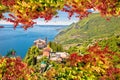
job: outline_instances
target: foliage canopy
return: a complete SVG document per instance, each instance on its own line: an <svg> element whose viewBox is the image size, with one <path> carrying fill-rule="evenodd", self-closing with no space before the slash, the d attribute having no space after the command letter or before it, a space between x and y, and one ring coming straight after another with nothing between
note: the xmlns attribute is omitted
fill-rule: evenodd
<svg viewBox="0 0 120 80"><path fill-rule="evenodd" d="M103 16L119 16L120 14L120 0L1 0L0 3L0 18L1 18L10 22L13 22L14 24L14 28L16 28L19 23L23 24L22 28L26 29L33 26L36 22L33 21L33 20L38 18L42 18L46 21L48 21L52 19L54 17L58 17L57 15L58 11L62 11L67 12L69 16L68 16L69 18L72 17L73 14L77 14L76 18L77 17L81 19L87 16L92 12L87 11L89 10L87 9L91 9L98 10L101 14ZM4 12L10 12L13 14L9 14L10 18L5 18L3 15Z"/></svg>
<svg viewBox="0 0 120 80"><path fill-rule="evenodd" d="M0 79L3 80L29 80L27 79L32 80L34 80L32 79L37 80L37 77L33 74L34 72L32 68L28 67L28 65L26 63L22 62L21 58L19 57L14 58L2 57L0 60Z"/></svg>

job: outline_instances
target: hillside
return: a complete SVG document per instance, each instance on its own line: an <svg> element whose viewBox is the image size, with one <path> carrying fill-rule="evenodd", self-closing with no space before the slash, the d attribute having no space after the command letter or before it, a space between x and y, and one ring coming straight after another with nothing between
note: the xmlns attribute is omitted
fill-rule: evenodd
<svg viewBox="0 0 120 80"><path fill-rule="evenodd" d="M109 21L104 18L101 17L100 14L96 13L98 14L92 14L80 21L76 23L74 23L69 26L63 30L56 36L55 41L64 45L65 46L71 46L83 43L85 41L96 39L101 38L109 37L113 35L116 35L120 33L119 30L120 32L120 24L119 26L120 20L120 16L119 18L111 17Z"/></svg>

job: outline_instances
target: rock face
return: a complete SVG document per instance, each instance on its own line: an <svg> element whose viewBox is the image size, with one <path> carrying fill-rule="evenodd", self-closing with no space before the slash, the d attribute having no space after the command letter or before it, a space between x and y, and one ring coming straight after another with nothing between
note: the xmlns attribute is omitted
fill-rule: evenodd
<svg viewBox="0 0 120 80"><path fill-rule="evenodd" d="M120 17L116 18L115 17L111 17L109 21L106 20L106 18L101 17L100 14L92 14L82 20L78 21L80 22L74 23L72 24L63 30L55 37L55 41L68 47L70 45L76 45L80 43L83 43L85 41L96 39L102 38L109 37L113 35L120 34L120 24L119 26L120 21Z"/></svg>

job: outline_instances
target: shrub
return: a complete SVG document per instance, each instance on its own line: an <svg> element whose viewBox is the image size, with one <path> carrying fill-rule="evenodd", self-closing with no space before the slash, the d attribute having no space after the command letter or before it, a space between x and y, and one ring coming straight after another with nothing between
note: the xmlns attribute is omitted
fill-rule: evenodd
<svg viewBox="0 0 120 80"><path fill-rule="evenodd" d="M4 57L0 59L0 79L3 80L29 80L27 79L32 80L34 79L35 80L38 78L34 75L33 69L27 66L27 64L23 62L22 61L20 57L12 58L11 58Z"/></svg>
<svg viewBox="0 0 120 80"><path fill-rule="evenodd" d="M49 78L49 80L57 80L55 79L60 80L119 80L120 78L120 66L119 68L118 64L120 61L119 59L115 61L114 63L114 56L115 56L119 58L120 56L120 54L116 53L113 52L108 49L108 47L106 47L103 49L102 49L96 44L93 46L89 47L88 51L87 49L87 54L81 55L77 54L79 53L74 53L70 54L69 58L66 61L66 63L60 63L62 64L57 63L52 66L51 70L46 71L44 74L45 77ZM51 73L51 75L47 75L49 74ZM54 72L51 71L54 70Z"/></svg>

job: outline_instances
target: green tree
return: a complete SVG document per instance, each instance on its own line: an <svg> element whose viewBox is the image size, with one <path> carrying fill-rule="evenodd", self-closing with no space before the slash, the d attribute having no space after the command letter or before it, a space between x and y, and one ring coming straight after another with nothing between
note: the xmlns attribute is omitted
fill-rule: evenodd
<svg viewBox="0 0 120 80"><path fill-rule="evenodd" d="M6 55L6 57L15 57L16 55L16 51L13 49L12 49L8 51Z"/></svg>
<svg viewBox="0 0 120 80"><path fill-rule="evenodd" d="M38 48L35 46L33 46L27 50L29 51L27 52L25 57L24 60L27 64L28 62L28 65L36 65L37 61L37 56L41 55L42 53L42 51Z"/></svg>
<svg viewBox="0 0 120 80"><path fill-rule="evenodd" d="M64 51L64 50L61 44L55 43L57 42L51 42L51 41L47 44L51 47L49 48L52 48L53 52L60 52Z"/></svg>

